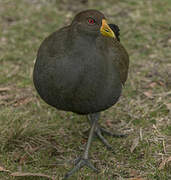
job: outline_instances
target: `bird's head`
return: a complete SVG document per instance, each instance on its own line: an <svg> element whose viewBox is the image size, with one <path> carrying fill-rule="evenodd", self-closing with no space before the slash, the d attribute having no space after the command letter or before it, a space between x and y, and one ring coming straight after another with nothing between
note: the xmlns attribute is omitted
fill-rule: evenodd
<svg viewBox="0 0 171 180"><path fill-rule="evenodd" d="M107 23L107 21L104 15L100 12L96 10L85 10L87 11L83 11L77 14L73 20L71 26L72 27L81 33L87 34L89 35L93 35L94 37L100 35L107 36L112 38L116 38L115 34L112 30Z"/></svg>

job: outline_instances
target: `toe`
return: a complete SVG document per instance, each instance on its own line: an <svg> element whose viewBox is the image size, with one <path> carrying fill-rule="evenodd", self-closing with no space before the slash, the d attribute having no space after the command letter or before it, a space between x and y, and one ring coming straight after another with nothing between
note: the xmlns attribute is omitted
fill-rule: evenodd
<svg viewBox="0 0 171 180"><path fill-rule="evenodd" d="M107 149L112 150L112 147L108 142L103 136L101 133L100 129L96 131L96 134L103 143L107 148Z"/></svg>

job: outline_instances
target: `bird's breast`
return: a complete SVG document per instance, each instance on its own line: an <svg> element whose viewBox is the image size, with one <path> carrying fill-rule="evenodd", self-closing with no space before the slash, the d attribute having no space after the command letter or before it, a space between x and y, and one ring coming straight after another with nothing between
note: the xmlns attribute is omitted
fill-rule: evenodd
<svg viewBox="0 0 171 180"><path fill-rule="evenodd" d="M85 114L96 112L103 110L115 104L119 97L121 92L121 84L119 74L114 66L113 61L106 56L106 57L93 49L88 50L90 51L76 51L72 53L69 53L62 57L50 59L48 65L47 63L45 67L39 65L39 81L38 90L41 97L49 104L59 109L76 112L76 113ZM41 66L43 70L41 72Z"/></svg>

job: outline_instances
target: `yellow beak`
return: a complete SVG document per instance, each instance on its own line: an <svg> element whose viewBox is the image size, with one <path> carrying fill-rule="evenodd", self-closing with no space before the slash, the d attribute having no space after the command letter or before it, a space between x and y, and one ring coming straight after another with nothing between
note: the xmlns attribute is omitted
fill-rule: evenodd
<svg viewBox="0 0 171 180"><path fill-rule="evenodd" d="M107 23L108 22L104 19L102 19L102 25L100 29L100 31L103 36L107 36L112 38L116 38L115 34L114 33Z"/></svg>

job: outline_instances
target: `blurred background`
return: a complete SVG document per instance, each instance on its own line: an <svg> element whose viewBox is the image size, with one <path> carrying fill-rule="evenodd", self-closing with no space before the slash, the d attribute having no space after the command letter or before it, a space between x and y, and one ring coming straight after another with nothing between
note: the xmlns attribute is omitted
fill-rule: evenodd
<svg viewBox="0 0 171 180"><path fill-rule="evenodd" d="M63 175L72 167L71 161L75 158L77 153L82 152L88 136L85 132L89 127L86 118L69 112L58 111L44 103L37 94L33 86L32 77L32 73L37 51L42 41L50 34L60 28L70 23L76 13L86 9L97 9L104 13L110 23L117 24L120 28L120 36L121 42L128 51L130 58L130 64L129 77L127 81L120 101L114 106L102 113L101 123L105 126L114 131L125 132L129 132L129 137L122 139L115 139L108 137L108 139L114 148L115 153L108 151L96 138L91 148L91 153L92 160L96 167L100 169L100 173L96 174L89 169L84 168L72 177L73 180L94 179L102 180L111 179L121 180L122 179L134 179L141 180L145 179L156 180L166 180L171 179L171 84L171 25L170 21L171 13L171 0L138 0L77 0L73 1L65 0L0 0L0 179L11 179L18 175L25 179L42 179L49 175L49 179L62 179ZM11 174L11 172L18 172L18 174ZM42 177L39 177L39 173L43 173Z"/></svg>

